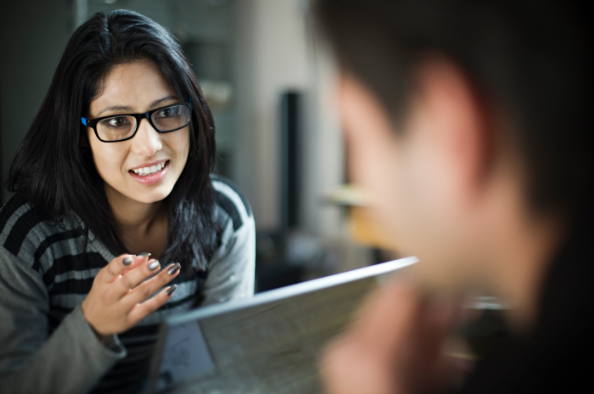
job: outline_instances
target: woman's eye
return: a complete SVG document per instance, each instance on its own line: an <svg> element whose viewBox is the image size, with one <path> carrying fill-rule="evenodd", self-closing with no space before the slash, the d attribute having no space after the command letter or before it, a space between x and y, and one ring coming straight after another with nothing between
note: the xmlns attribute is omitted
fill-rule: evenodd
<svg viewBox="0 0 594 394"><path fill-rule="evenodd" d="M166 108L162 110L161 110L157 113L157 117L160 118L166 118L175 116L177 113L177 112L176 108Z"/></svg>
<svg viewBox="0 0 594 394"><path fill-rule="evenodd" d="M106 119L103 123L107 126L114 128L125 126L129 123L126 117L115 117L107 119Z"/></svg>

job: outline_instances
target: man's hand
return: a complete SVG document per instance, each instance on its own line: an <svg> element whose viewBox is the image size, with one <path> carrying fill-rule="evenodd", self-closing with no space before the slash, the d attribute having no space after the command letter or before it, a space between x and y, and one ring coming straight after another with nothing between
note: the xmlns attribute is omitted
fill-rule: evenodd
<svg viewBox="0 0 594 394"><path fill-rule="evenodd" d="M444 391L460 379L461 370L456 362L450 357L444 355L444 347L449 343L448 337L461 309L451 300L428 300L410 283L396 282L378 290L370 297L350 329L330 346L322 357L321 367L327 394L385 394L436 393Z"/></svg>

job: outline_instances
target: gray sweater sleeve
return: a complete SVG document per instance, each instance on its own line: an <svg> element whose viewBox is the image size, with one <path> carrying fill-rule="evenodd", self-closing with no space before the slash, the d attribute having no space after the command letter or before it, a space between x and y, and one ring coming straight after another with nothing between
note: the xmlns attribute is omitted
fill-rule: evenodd
<svg viewBox="0 0 594 394"><path fill-rule="evenodd" d="M204 291L205 298L202 304L204 306L253 296L254 292L255 262L255 225L253 216L246 217L241 227L234 231L231 221L226 227L222 237L222 245L215 253L209 265L209 272Z"/></svg>
<svg viewBox="0 0 594 394"><path fill-rule="evenodd" d="M112 343L108 345L100 342L84 318L80 306L74 309L48 337L48 325L49 298L47 289L40 274L0 245L0 385L3 393L83 393L89 391L96 382L121 358L125 357L126 352L116 336L112 337Z"/></svg>

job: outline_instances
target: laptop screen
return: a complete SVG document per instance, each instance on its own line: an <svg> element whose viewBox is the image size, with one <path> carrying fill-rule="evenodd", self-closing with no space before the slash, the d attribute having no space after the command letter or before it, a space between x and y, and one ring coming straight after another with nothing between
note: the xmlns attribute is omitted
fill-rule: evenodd
<svg viewBox="0 0 594 394"><path fill-rule="evenodd" d="M209 306L167 319L162 326L156 348L149 388L149 393L160 393L174 390L210 393L223 393L236 392L249 393L314 392L319 391L319 379L317 373L317 360L320 352L332 338L346 327L368 292L378 286L378 280L416 262L416 257L410 257L338 274L258 294L250 299Z"/></svg>

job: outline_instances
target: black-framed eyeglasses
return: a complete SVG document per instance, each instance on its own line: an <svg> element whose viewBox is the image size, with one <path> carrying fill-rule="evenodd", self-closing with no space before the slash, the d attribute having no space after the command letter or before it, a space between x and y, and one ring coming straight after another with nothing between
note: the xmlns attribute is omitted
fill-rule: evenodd
<svg viewBox="0 0 594 394"><path fill-rule="evenodd" d="M191 122L192 104L190 102L171 105L153 110L140 114L123 114L113 115L92 119L81 117L81 121L84 126L91 127L100 141L108 143L129 140L136 134L140 121L144 118L148 119L153 128L160 133L167 133L181 129L187 126Z"/></svg>

